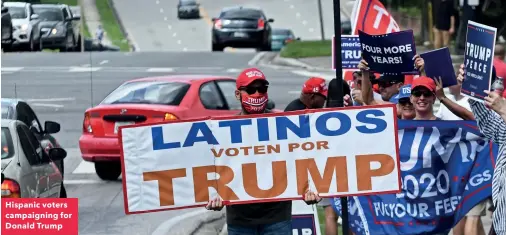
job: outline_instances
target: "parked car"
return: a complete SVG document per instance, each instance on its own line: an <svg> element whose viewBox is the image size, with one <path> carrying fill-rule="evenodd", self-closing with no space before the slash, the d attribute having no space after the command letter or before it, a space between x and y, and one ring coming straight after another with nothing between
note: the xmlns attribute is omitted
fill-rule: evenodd
<svg viewBox="0 0 506 235"><path fill-rule="evenodd" d="M55 148L61 148L61 147L57 140L51 135L58 133L61 127L59 123L52 121L45 121L43 129L38 117L30 106L27 102L20 99L1 98L1 119L9 119L18 120L22 122L29 127L29 128L41 143L41 145L47 154L49 154L50 149ZM64 161L56 161L56 164L62 174L64 174Z"/></svg>
<svg viewBox="0 0 506 235"><path fill-rule="evenodd" d="M213 18L212 37L212 51L223 51L224 47L247 48L255 48L262 51L271 51L271 31L272 31L270 23L274 22L274 19L269 19L265 16L264 12L260 9L238 6L236 7L224 8L221 12L218 18Z"/></svg>
<svg viewBox="0 0 506 235"><path fill-rule="evenodd" d="M2 119L1 124L1 146L2 194L1 198L65 198L67 197L65 188L63 184L63 175L55 164L55 161L63 161L67 154L65 150L61 148L52 148L47 154L34 134L23 122L16 120Z"/></svg>
<svg viewBox="0 0 506 235"><path fill-rule="evenodd" d="M1 4L1 44L2 48L4 52L7 52L11 50L13 42L14 42L13 33L13 27L10 13L8 12L8 8L4 6L3 1Z"/></svg>
<svg viewBox="0 0 506 235"><path fill-rule="evenodd" d="M295 36L292 30L288 29L273 29L272 32L272 36L271 34L272 41L271 50L274 51L279 51L287 44L295 40L300 40L300 38Z"/></svg>
<svg viewBox="0 0 506 235"><path fill-rule="evenodd" d="M179 0L177 7L177 14L179 19L188 18L200 18L200 4L195 1L197 0Z"/></svg>
<svg viewBox="0 0 506 235"><path fill-rule="evenodd" d="M94 162L97 175L104 180L116 180L121 173L120 156L120 147L117 134L119 126L143 123L152 123L212 116L234 115L240 112L242 104L235 98L236 82L234 78L217 76L189 75L176 75L172 76L142 78L125 82L107 96L100 104L85 111L82 134L79 140L79 145L84 161ZM271 100L268 105L268 109L273 109L275 105Z"/></svg>
<svg viewBox="0 0 506 235"><path fill-rule="evenodd" d="M12 24L14 29L13 36L15 40L13 45L19 48L30 51L40 51L40 24L39 15L33 11L32 4L24 2L5 2L4 4L9 10L12 20Z"/></svg>
<svg viewBox="0 0 506 235"><path fill-rule="evenodd" d="M70 51L79 50L81 45L80 24L80 16L74 16L68 5L62 4L34 4L33 8L36 14L38 14L41 21L41 48L46 49L58 49L61 51Z"/></svg>

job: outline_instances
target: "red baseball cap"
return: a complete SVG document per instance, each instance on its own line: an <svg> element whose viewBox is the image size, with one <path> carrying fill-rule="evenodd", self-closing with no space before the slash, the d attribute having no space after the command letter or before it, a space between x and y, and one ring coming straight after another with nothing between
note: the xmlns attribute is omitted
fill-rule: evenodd
<svg viewBox="0 0 506 235"><path fill-rule="evenodd" d="M325 96L323 97L327 97L328 91L328 90L325 79L318 77L310 77L304 84L302 89L302 93L309 94L319 94Z"/></svg>
<svg viewBox="0 0 506 235"><path fill-rule="evenodd" d="M420 87L420 86L424 87L428 89L432 92L435 93L436 87L434 80L428 77L422 76L421 76L417 78L414 78L412 82L412 86L411 90L415 90L416 87Z"/></svg>
<svg viewBox="0 0 506 235"><path fill-rule="evenodd" d="M236 82L236 86L238 90L240 87L245 87L249 85L253 82L257 80L261 80L268 84L268 82L263 72L256 68L249 68L242 71L237 78Z"/></svg>

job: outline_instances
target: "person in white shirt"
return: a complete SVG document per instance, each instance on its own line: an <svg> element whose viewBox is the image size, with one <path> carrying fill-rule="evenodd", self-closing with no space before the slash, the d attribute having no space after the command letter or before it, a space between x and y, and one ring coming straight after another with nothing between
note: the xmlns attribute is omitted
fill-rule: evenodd
<svg viewBox="0 0 506 235"><path fill-rule="evenodd" d="M461 93L461 85L459 84L449 87L449 89L451 96L447 97L444 93L441 80L436 78L436 95L443 105L439 106L441 107L435 115L442 120L475 120L467 97L463 96ZM467 213L465 217L460 220L453 229L453 235L485 235L485 231L482 223L481 216L487 215L486 214L487 199L478 204Z"/></svg>

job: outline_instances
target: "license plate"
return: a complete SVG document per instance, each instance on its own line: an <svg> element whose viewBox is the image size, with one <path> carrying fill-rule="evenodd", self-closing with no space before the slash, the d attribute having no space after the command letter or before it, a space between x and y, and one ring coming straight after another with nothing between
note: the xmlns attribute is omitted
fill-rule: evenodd
<svg viewBox="0 0 506 235"><path fill-rule="evenodd" d="M116 122L114 126L114 134L117 134L118 132L119 127L127 125L132 125L136 123L134 122Z"/></svg>
<svg viewBox="0 0 506 235"><path fill-rule="evenodd" d="M248 34L247 33L239 32L234 32L234 37L248 37Z"/></svg>

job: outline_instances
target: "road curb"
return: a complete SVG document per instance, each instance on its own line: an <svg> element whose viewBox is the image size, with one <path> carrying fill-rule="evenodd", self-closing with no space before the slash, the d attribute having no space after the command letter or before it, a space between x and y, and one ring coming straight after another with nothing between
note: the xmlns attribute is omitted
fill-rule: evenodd
<svg viewBox="0 0 506 235"><path fill-rule="evenodd" d="M130 36L127 31L126 28L123 23L121 18L120 18L115 6L114 1L112 0L107 0L107 2L110 8L111 8L115 18L118 23L120 29L125 37L125 38L130 46L131 51L137 51L137 47L138 48L135 44L130 38Z"/></svg>
<svg viewBox="0 0 506 235"><path fill-rule="evenodd" d="M291 58L286 58L282 57L278 54L272 59L271 63L277 65L293 67L301 68L311 70L317 69L316 68L299 60Z"/></svg>

